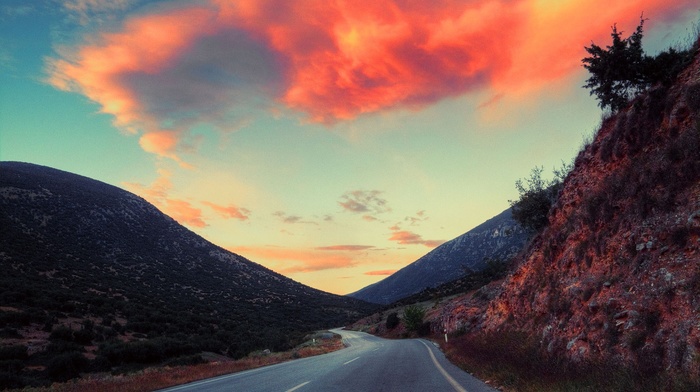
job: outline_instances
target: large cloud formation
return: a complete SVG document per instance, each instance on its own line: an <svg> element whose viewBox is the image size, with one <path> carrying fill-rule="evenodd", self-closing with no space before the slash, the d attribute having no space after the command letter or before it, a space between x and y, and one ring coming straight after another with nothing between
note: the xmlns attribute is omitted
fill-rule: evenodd
<svg viewBox="0 0 700 392"><path fill-rule="evenodd" d="M607 42L611 23L634 27L643 10L652 25L697 8L696 0L527 0L420 1L402 0L337 0L204 0L169 3L144 13L127 16L118 29L94 33L47 64L49 82L57 88L80 93L99 104L102 112L113 115L115 126L141 135L141 146L150 152L178 160L176 152L192 127L203 124L224 130L252 108L269 108L277 104L304 113L309 121L331 123L369 113L397 108L419 109L443 99L483 88L493 88L498 93L536 88L579 70L584 46L592 41Z"/></svg>

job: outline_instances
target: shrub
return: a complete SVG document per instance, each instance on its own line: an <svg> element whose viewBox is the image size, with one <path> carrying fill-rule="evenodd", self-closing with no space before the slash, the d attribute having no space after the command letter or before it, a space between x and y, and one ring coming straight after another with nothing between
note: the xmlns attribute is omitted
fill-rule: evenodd
<svg viewBox="0 0 700 392"><path fill-rule="evenodd" d="M535 232L538 232L548 225L548 214L551 207L557 200L565 178L571 169L571 165L564 164L560 169L554 171L554 179L548 181L542 178L543 167L536 167L531 170L530 177L524 181L521 179L517 180L515 185L520 195L519 199L515 201L510 200L512 214L514 219L524 228Z"/></svg>
<svg viewBox="0 0 700 392"><path fill-rule="evenodd" d="M388 315L386 322L386 329L391 330L398 326L400 320L397 313L393 312Z"/></svg>
<svg viewBox="0 0 700 392"><path fill-rule="evenodd" d="M22 336L18 331L16 328L6 327L0 330L0 338L21 338Z"/></svg>
<svg viewBox="0 0 700 392"><path fill-rule="evenodd" d="M423 323L424 316L426 311L423 307L416 305L409 305L404 309L403 314L403 321L406 327L410 331L415 331L417 332Z"/></svg>
<svg viewBox="0 0 700 392"><path fill-rule="evenodd" d="M13 360L17 359L20 360L27 359L28 355L27 354L27 348L22 345L12 345L0 347L0 361L9 360Z"/></svg>
<svg viewBox="0 0 700 392"><path fill-rule="evenodd" d="M49 337L49 339L53 341L58 340L69 342L73 341L73 331L68 327L62 326L58 326L60 327L54 328Z"/></svg>
<svg viewBox="0 0 700 392"><path fill-rule="evenodd" d="M73 333L73 337L76 343L86 345L90 344L95 337L95 334L90 330L85 329L81 329L81 330L76 331Z"/></svg>
<svg viewBox="0 0 700 392"><path fill-rule="evenodd" d="M431 332L431 323L426 321L426 322L421 323L418 329L417 330L418 335L421 336L426 336L430 334Z"/></svg>
<svg viewBox="0 0 700 392"><path fill-rule="evenodd" d="M46 367L50 378L54 381L66 381L79 376L81 372L87 369L89 362L81 353L75 352L71 352L67 353L61 354L51 359Z"/></svg>

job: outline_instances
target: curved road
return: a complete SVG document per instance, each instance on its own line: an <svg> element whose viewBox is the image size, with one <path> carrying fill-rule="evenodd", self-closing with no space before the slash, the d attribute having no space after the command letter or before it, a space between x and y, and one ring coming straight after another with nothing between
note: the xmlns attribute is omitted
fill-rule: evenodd
<svg viewBox="0 0 700 392"><path fill-rule="evenodd" d="M344 391L419 391L490 392L497 391L451 364L432 343L421 339L399 340L387 340L364 333L337 329L332 331L341 335L348 348L334 352L199 381L162 390L167 392L244 391L248 392L263 391L297 392Z"/></svg>

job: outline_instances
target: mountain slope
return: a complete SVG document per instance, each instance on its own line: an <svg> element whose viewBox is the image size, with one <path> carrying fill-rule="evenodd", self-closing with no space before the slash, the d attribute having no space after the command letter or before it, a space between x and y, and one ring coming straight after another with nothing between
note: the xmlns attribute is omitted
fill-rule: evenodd
<svg viewBox="0 0 700 392"><path fill-rule="evenodd" d="M349 295L349 296L371 302L383 304L388 304L421 291L459 278L464 275L467 268L474 271L479 271L485 267L487 259L509 259L522 249L528 238L528 233L513 220L510 208L466 233L441 245L419 259L379 282L375 283Z"/></svg>
<svg viewBox="0 0 700 392"><path fill-rule="evenodd" d="M697 377L700 372L700 260L700 56L696 55L694 61L671 86L656 86L633 100L628 107L604 119L593 141L577 157L574 168L565 181L559 200L550 212L549 225L532 243L516 270L504 283L498 296L484 310L468 313L463 309L472 309L469 298L461 298L445 307L439 323L449 330L496 334L509 330L524 334L540 344L541 353L579 365L589 363L628 366L644 377L667 373Z"/></svg>
<svg viewBox="0 0 700 392"><path fill-rule="evenodd" d="M341 325L366 313L374 306L354 299L333 295L307 287L210 243L182 226L139 197L118 188L84 177L50 168L25 163L1 162L0 167L0 266L3 272L0 278L0 328L11 328L7 336L24 337L35 324L45 331L30 349L38 355L46 354L48 332L69 325L68 342L76 343L75 332L89 327L93 338L85 340L85 346L95 345L118 334L123 342L140 333L139 339L172 337L175 346L188 348L163 354L156 359L204 350L239 356L260 348L282 349L288 347L307 331ZM96 354L107 358L109 367L131 362L155 362L144 358L123 358L100 346Z"/></svg>

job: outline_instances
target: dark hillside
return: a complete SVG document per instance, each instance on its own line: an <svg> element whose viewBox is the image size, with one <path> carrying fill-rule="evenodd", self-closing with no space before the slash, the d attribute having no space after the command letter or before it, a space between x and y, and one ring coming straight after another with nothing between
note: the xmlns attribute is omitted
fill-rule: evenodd
<svg viewBox="0 0 700 392"><path fill-rule="evenodd" d="M51 372L51 362L57 355L84 371L136 367L208 351L239 357L255 349L281 350L290 347L307 331L341 325L367 313L373 306L358 300L325 293L300 284L210 243L182 226L139 197L118 188L87 178L53 169L24 163L2 162L0 166L0 277L0 331L3 345L22 345L26 354L18 355L24 364L0 371L0 380L17 386L28 380L69 378L64 371ZM37 366L30 371L26 364Z"/></svg>

